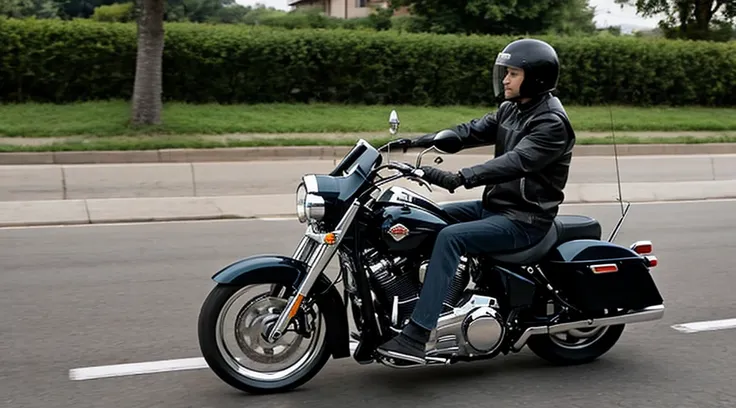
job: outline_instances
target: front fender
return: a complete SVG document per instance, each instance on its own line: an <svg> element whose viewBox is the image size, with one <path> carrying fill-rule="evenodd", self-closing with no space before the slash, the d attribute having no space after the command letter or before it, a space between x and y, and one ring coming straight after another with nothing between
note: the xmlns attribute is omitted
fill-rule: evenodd
<svg viewBox="0 0 736 408"><path fill-rule="evenodd" d="M242 286L248 284L271 283L279 283L297 286L306 274L308 268L306 263L297 260L289 257L278 255L257 255L239 260L225 267L216 273L212 278L216 282L222 284L230 284Z"/></svg>
<svg viewBox="0 0 736 408"><path fill-rule="evenodd" d="M273 283L285 285L296 290L306 275L308 268L307 264L286 256L276 255L256 255L236 261L217 272L212 278L217 284L242 286L256 284ZM318 306L325 319L327 327L327 339L333 358L337 359L351 356L349 345L349 329L346 309L340 294L326 275L320 274L307 297L314 296Z"/></svg>

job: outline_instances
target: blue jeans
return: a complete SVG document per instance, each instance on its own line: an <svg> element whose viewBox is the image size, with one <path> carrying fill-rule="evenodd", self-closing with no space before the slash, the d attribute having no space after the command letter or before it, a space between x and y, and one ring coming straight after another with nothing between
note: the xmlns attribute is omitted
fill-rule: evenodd
<svg viewBox="0 0 736 408"><path fill-rule="evenodd" d="M412 321L430 331L435 328L450 284L458 268L461 255L478 255L527 247L541 240L548 230L546 226L540 228L512 220L504 216L490 212L482 206L482 201L477 201L447 204L443 208L460 222L448 226L441 230L437 237L429 263L420 296L412 315Z"/></svg>

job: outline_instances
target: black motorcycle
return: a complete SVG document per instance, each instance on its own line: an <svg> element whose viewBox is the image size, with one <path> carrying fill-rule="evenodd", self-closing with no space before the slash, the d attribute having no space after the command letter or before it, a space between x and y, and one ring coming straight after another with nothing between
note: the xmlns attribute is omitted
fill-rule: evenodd
<svg viewBox="0 0 736 408"><path fill-rule="evenodd" d="M198 323L199 344L205 360L216 375L234 388L253 393L278 392L296 388L314 377L330 358L352 357L361 364L376 362L395 368L414 366L378 355L375 348L397 334L407 322L418 298L436 234L445 226L457 222L438 205L419 194L394 185L382 191L381 187L403 177L425 184L419 177L422 156L432 150L449 155L462 149L460 137L450 132L442 132L434 139L434 146L420 153L414 166L397 162L384 163L381 152L397 145L392 141L378 150L361 139L329 175L305 175L296 192L296 211L300 222L308 226L293 256L261 255L245 258L222 269L212 278L217 284L203 304ZM626 324L661 319L664 313L663 300L649 270L658 264L650 241L639 241L628 247L612 243L628 211L628 206L607 241L601 240L602 228L596 219L578 215L559 215L545 237L534 246L515 252L463 257L449 289L438 324L427 345L426 364L448 364L485 359L520 351L526 345L540 357L558 365L587 363L606 353L618 340ZM323 271L337 253L344 289L343 296ZM391 114L391 133L395 135L399 122L394 110ZM347 315L351 315L356 330L351 331ZM385 170L394 171L389 177L378 174Z"/></svg>

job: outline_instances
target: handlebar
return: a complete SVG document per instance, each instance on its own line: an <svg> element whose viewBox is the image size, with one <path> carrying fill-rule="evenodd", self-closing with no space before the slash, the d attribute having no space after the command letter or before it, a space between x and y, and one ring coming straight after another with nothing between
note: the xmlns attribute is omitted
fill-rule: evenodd
<svg viewBox="0 0 736 408"><path fill-rule="evenodd" d="M422 178L424 174L423 170L415 167L407 163L392 161L387 164L376 169L376 171L385 168L397 170L401 175L392 177L382 180L381 184L399 179L404 177L417 183L421 186L425 187L431 192L432 190L428 183L425 182Z"/></svg>
<svg viewBox="0 0 736 408"><path fill-rule="evenodd" d="M387 167L398 171L401 172L406 175L410 174L416 170L420 170L415 167L407 163L398 162L394 161L392 161L387 164Z"/></svg>
<svg viewBox="0 0 736 408"><path fill-rule="evenodd" d="M421 162L421 157L427 152L431 150L431 147L422 152L417 159L417 165L415 166L408 163L392 161L375 169L373 173L377 174L379 170L387 168L398 171L401 175L389 177L385 179L381 178L380 182L376 183L376 185L384 184L404 177L416 182L421 186L426 187L431 193L432 190L428 183L423 180L424 171L417 167ZM380 152L384 152L393 147L400 147L405 154L413 142L411 139L396 139L389 142L377 149ZM440 159L434 162L438 164L443 161ZM455 191L449 191L452 193Z"/></svg>
<svg viewBox="0 0 736 408"><path fill-rule="evenodd" d="M402 152L406 153L408 149L411 145L412 141L409 139L401 138L403 139L396 139L388 142L384 145L377 149L380 152L384 152L391 148L396 147L401 148Z"/></svg>

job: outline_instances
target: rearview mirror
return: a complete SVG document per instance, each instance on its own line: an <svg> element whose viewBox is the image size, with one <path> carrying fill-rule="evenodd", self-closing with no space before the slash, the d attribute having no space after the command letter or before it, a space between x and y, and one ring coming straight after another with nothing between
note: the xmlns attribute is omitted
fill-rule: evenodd
<svg viewBox="0 0 736 408"><path fill-rule="evenodd" d="M463 144L462 140L458 134L453 131L449 130L444 130L437 133L433 140L433 146L438 150L443 153L448 154L453 154L459 152L462 148Z"/></svg>
<svg viewBox="0 0 736 408"><path fill-rule="evenodd" d="M390 114L389 122L390 126L390 133L393 135L397 133L400 123L396 110L392 110Z"/></svg>

